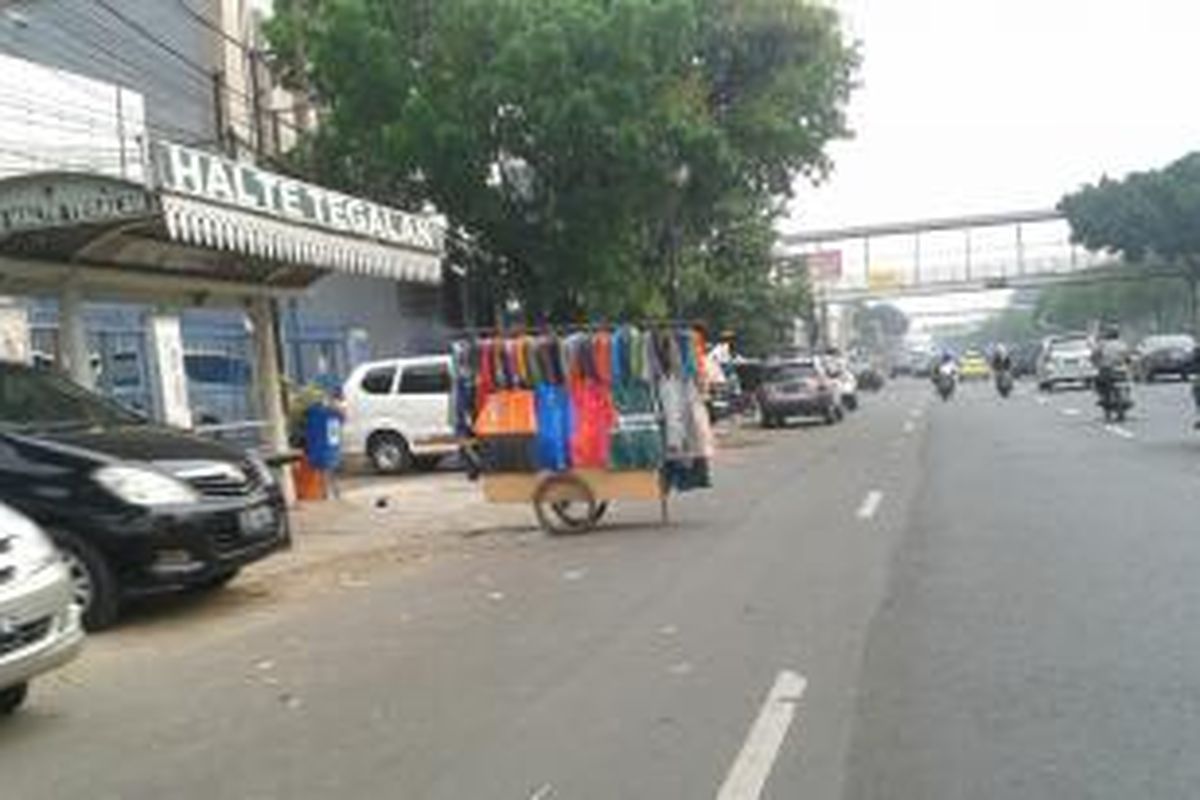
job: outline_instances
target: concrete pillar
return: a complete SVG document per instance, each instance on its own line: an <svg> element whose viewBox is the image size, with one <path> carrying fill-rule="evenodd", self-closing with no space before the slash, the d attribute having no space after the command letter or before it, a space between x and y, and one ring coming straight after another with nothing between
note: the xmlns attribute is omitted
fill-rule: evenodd
<svg viewBox="0 0 1200 800"><path fill-rule="evenodd" d="M24 302L16 298L4 297L0 299L0 356L3 360L20 363L29 363L31 359L31 347L28 310Z"/></svg>
<svg viewBox="0 0 1200 800"><path fill-rule="evenodd" d="M192 428L193 421L187 387L180 317L177 312L162 310L149 314L146 319L150 369L155 410L162 422L182 428Z"/></svg>
<svg viewBox="0 0 1200 800"><path fill-rule="evenodd" d="M59 295L59 316L58 363L75 382L89 389L95 389L95 376L91 361L90 349L88 345L82 293L77 283L73 280L68 280Z"/></svg>
<svg viewBox="0 0 1200 800"><path fill-rule="evenodd" d="M283 404L282 370L279 361L279 351L270 297L261 296L250 299L248 310L252 322L257 369L257 389L264 420L266 424L264 440L269 454L283 453L288 450L287 414ZM290 471L285 469L281 477L282 488L289 505L295 501L295 490Z"/></svg>

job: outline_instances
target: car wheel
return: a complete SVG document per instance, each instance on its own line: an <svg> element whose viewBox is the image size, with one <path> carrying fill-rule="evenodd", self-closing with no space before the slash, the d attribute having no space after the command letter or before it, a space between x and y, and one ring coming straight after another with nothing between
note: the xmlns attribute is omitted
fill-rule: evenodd
<svg viewBox="0 0 1200 800"><path fill-rule="evenodd" d="M824 415L824 421L826 425L835 425L838 421L838 415L835 407L831 406L826 408Z"/></svg>
<svg viewBox="0 0 1200 800"><path fill-rule="evenodd" d="M376 471L382 474L394 474L406 471L412 467L413 458L407 442L404 437L397 433L389 431L383 431L372 434L368 441L367 452L372 465Z"/></svg>
<svg viewBox="0 0 1200 800"><path fill-rule="evenodd" d="M52 531L51 534L62 555L69 572L74 603L80 607L84 627L89 631L98 631L113 625L120 615L120 590L114 573L102 554L91 544L75 534L63 531Z"/></svg>
<svg viewBox="0 0 1200 800"><path fill-rule="evenodd" d="M844 398L845 409L852 412L856 410L858 406L858 401L856 395L849 395Z"/></svg>
<svg viewBox="0 0 1200 800"><path fill-rule="evenodd" d="M26 700L28 693L28 682L23 682L0 690L0 716L5 716L10 715L17 711Z"/></svg>

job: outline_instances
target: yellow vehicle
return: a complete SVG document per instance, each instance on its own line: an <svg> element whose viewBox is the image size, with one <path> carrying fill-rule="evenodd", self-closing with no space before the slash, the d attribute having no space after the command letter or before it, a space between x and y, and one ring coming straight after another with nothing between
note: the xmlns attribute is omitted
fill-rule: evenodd
<svg viewBox="0 0 1200 800"><path fill-rule="evenodd" d="M974 350L969 350L963 354L960 360L959 370L960 378L965 380L978 379L985 379L989 377L991 372L989 363L984 355Z"/></svg>

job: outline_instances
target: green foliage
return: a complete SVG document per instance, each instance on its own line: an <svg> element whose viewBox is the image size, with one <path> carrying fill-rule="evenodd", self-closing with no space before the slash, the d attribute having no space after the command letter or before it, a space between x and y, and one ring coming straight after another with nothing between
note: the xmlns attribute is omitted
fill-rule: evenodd
<svg viewBox="0 0 1200 800"><path fill-rule="evenodd" d="M722 207L723 218L706 246L696 250L682 268L681 300L685 318L706 320L714 333L728 331L736 333L738 352L744 355L762 356L778 350L779 346L791 343L797 318L812 316L812 300L807 282L776 277L770 255L775 237L770 213L733 202Z"/></svg>
<svg viewBox="0 0 1200 800"><path fill-rule="evenodd" d="M909 319L905 313L895 306L887 303L877 303L869 305L863 304L855 312L853 318L856 337L860 344L876 351L886 351L890 344L902 338L909 329Z"/></svg>
<svg viewBox="0 0 1200 800"><path fill-rule="evenodd" d="M1093 250L1109 250L1117 252L1131 262L1141 262L1151 257L1173 263L1182 263L1192 266L1200 265L1200 163L1200 151L1184 157L1159 170L1134 173L1119 181L1103 178L1099 183L1086 186L1061 200L1059 206L1071 225L1073 240Z"/></svg>
<svg viewBox="0 0 1200 800"><path fill-rule="evenodd" d="M294 155L296 166L325 182L411 208L432 202L471 245L461 252L493 298L517 298L529 314L563 319L582 314L658 315L668 310L668 263L678 254L685 309L760 327L777 306L801 301L775 299L769 281L771 239L762 235L798 175L820 178L829 168L825 145L847 133L844 109L857 65L857 51L845 42L836 13L813 0L278 0L268 31L281 75L318 96L324 110L320 128Z"/></svg>
<svg viewBox="0 0 1200 800"><path fill-rule="evenodd" d="M1192 322L1187 282L1180 278L1157 277L1131 266L1122 280L1051 287L1042 291L1036 305L1036 317L1047 329L1082 330L1098 320L1119 322L1124 329L1148 333L1188 330Z"/></svg>

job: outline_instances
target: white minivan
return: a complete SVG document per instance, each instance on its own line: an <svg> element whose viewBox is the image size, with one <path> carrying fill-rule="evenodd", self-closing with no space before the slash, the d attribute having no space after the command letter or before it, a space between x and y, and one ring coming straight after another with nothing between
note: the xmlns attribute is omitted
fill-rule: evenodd
<svg viewBox="0 0 1200 800"><path fill-rule="evenodd" d="M343 429L343 449L347 457L365 456L376 470L383 473L393 473L413 469L432 469L442 457L457 450L451 414L451 361L449 356L422 356L374 361L357 366L344 384L345 419Z"/></svg>

